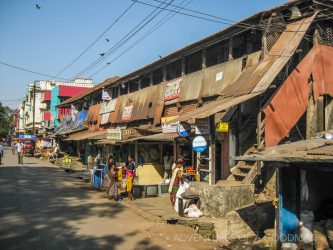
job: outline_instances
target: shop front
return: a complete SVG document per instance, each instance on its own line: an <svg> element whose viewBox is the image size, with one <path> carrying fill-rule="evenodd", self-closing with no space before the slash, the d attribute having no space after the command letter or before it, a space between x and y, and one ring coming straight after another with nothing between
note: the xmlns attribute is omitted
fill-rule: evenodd
<svg viewBox="0 0 333 250"><path fill-rule="evenodd" d="M333 242L331 235L327 233L332 231L333 205L333 195L331 191L333 188L333 141L327 139L321 138L298 141L290 144L280 145L269 148L262 152L254 154L250 156L236 157L243 160L263 161L266 167L275 170L277 179L275 205L276 203L276 212L275 216L277 241L278 249L284 249L285 245L295 244L300 247L302 242L307 240L301 238L302 226L314 234L314 242L308 242L312 248L319 249L329 249L329 241ZM303 226L299 223L302 222Z"/></svg>

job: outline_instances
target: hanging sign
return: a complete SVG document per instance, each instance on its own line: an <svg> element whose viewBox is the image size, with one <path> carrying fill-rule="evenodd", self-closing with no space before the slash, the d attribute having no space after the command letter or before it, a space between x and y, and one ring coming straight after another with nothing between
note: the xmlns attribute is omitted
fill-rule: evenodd
<svg viewBox="0 0 333 250"><path fill-rule="evenodd" d="M229 123L225 122L219 122L218 124L217 122L216 131L218 132L227 133L229 130Z"/></svg>
<svg viewBox="0 0 333 250"><path fill-rule="evenodd" d="M107 140L118 141L122 140L122 130L118 128L114 129L107 129L106 132L106 138Z"/></svg>
<svg viewBox="0 0 333 250"><path fill-rule="evenodd" d="M117 103L117 99L111 99L113 100L103 102L102 105L100 112L100 114L109 113L115 111L115 108Z"/></svg>
<svg viewBox="0 0 333 250"><path fill-rule="evenodd" d="M126 106L123 108L122 117L122 121L130 121L133 109L133 106Z"/></svg>
<svg viewBox="0 0 333 250"><path fill-rule="evenodd" d="M177 127L177 133L182 137L188 137L190 135L191 129L191 125L185 122L180 122Z"/></svg>
<svg viewBox="0 0 333 250"><path fill-rule="evenodd" d="M192 144L193 150L198 153L204 152L207 148L207 143L206 139L202 136L196 136L193 141Z"/></svg>
<svg viewBox="0 0 333 250"><path fill-rule="evenodd" d="M210 133L210 127L209 118L203 118L199 119L195 119L195 134L198 135L209 135Z"/></svg>
<svg viewBox="0 0 333 250"><path fill-rule="evenodd" d="M103 125L109 123L109 119L110 113L105 113L101 115L101 120L100 124Z"/></svg>
<svg viewBox="0 0 333 250"><path fill-rule="evenodd" d="M166 101L175 99L179 97L180 95L180 87L181 79L177 79L177 80L169 82L166 85L166 90L164 100Z"/></svg>
<svg viewBox="0 0 333 250"><path fill-rule="evenodd" d="M162 129L162 133L166 134L173 133L177 133L177 127L179 123L180 122L173 122L171 121L175 119L179 116L171 116L169 117L162 117L161 119Z"/></svg>
<svg viewBox="0 0 333 250"><path fill-rule="evenodd" d="M102 100L107 100L107 101L111 100L111 97L109 91L105 89L103 89L102 92Z"/></svg>

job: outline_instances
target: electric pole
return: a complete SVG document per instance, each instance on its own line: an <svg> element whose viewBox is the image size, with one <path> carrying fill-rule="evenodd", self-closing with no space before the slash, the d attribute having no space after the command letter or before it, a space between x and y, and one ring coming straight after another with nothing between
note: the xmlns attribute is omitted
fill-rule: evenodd
<svg viewBox="0 0 333 250"><path fill-rule="evenodd" d="M35 113L36 97L36 81L34 81L33 90L33 129L32 134L35 135L36 135L35 128Z"/></svg>

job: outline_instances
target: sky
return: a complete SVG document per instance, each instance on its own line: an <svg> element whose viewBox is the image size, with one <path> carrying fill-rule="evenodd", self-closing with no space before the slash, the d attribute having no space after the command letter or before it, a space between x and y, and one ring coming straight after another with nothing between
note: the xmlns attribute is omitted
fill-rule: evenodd
<svg viewBox="0 0 333 250"><path fill-rule="evenodd" d="M91 77L95 85L112 76L123 76L170 53L220 30L228 26L220 19L209 20L178 14L172 16L168 11L164 10L160 12L154 7L145 5L131 0L6 0L0 0L0 62L43 74L49 75L49 77L26 72L0 64L0 102L13 108L18 107L26 92L28 84L36 80L50 80L55 78L72 79L77 75L81 77ZM175 5L186 5L186 8L234 21L239 21L260 11L274 7L286 2L285 0L165 0L158 0ZM140 23L144 18L148 23L138 32L130 38L126 39L126 35ZM62 73L60 72L91 45L100 36L101 37L94 45L67 69ZM101 57L102 62L83 74L79 73ZM155 0L138 0L138 1L157 6L161 4ZM102 37L101 34L118 18L118 20ZM108 55L99 56L116 47L118 48ZM158 27L151 34L147 35L153 27ZM129 10L120 18L118 17L127 9ZM175 9L171 5L168 9ZM160 25L163 20L168 20ZM166 19L167 15L172 18ZM36 3L40 8L36 8Z"/></svg>

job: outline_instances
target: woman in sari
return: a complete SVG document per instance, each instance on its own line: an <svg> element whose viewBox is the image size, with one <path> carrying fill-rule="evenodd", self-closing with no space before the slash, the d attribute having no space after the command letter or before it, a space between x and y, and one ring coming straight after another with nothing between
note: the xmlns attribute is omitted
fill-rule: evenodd
<svg viewBox="0 0 333 250"><path fill-rule="evenodd" d="M107 178L105 179L108 179L106 183L107 187L106 189L107 195L109 200L113 199L117 200L118 193L117 186L117 173L115 167L115 162L114 157L110 154L107 159L107 162L106 166L108 171L107 174Z"/></svg>
<svg viewBox="0 0 333 250"><path fill-rule="evenodd" d="M170 193L170 200L173 208L176 200L176 194L178 190L181 183L182 177L183 167L183 163L184 159L182 158L180 158L173 164L172 169L172 176L170 181L169 186L168 192Z"/></svg>

